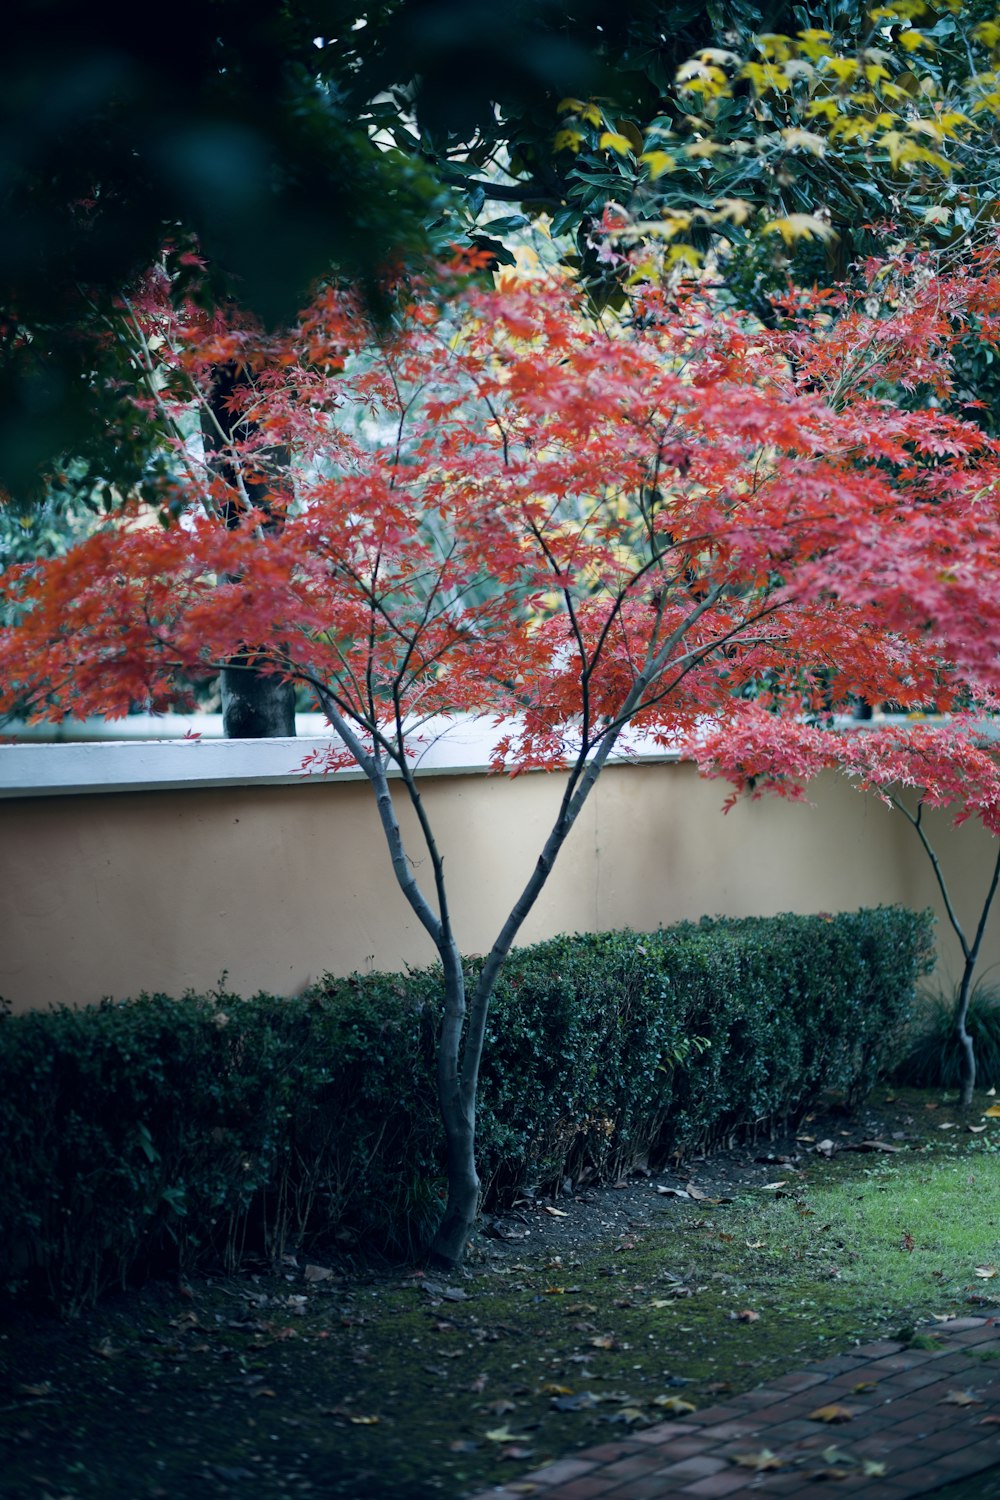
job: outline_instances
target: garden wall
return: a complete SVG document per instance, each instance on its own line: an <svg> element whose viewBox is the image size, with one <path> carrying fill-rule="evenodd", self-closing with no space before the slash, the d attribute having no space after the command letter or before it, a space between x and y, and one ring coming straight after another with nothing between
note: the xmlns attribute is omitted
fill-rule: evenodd
<svg viewBox="0 0 1000 1500"><path fill-rule="evenodd" d="M322 974L425 965L434 957L428 940L394 886L368 786L349 776L303 781L296 769L310 741L182 745L0 746L0 992L19 1010L158 991L210 990L226 972L231 989L293 994ZM814 807L767 801L742 804L723 817L724 785L700 780L693 766L659 755L606 769L520 939L527 943L565 931L634 927L641 930L707 914L743 915L844 910L883 902L940 908L926 858L906 820L831 775L813 787ZM474 754L439 756L424 785L427 804L443 847L459 941L466 954L486 948L535 860L561 791L562 773L532 774L513 779L483 775ZM929 826L954 885L956 907L972 928L987 877L992 841L973 825L952 831L946 818L931 816ZM955 944L938 923L944 975L955 972ZM1000 960L1000 918L988 935L983 967Z"/></svg>

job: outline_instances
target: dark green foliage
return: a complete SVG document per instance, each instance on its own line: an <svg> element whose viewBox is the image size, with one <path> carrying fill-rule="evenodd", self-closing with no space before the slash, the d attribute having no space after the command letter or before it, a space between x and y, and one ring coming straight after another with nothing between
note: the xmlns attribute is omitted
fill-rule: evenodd
<svg viewBox="0 0 1000 1500"><path fill-rule="evenodd" d="M248 1250L274 1257L303 1241L412 1252L434 1228L443 1184L432 1058L441 976L434 970L328 979L311 994L295 999L161 996L7 1019L0 1024L0 1279L11 1287L28 1284L65 1309L82 1307L110 1285L209 1255L232 1266ZM624 932L560 938L511 953L495 997L481 1083L478 1155L487 1205L526 1185L549 1187L565 1177L616 1178L630 1168L796 1116L824 1086L863 1096L892 1054L919 975L929 968L930 915L884 908L840 916L703 921L646 935Z"/></svg>
<svg viewBox="0 0 1000 1500"><path fill-rule="evenodd" d="M961 1086L961 1058L956 1026L956 997L952 992L938 991L920 995L911 1021L904 1036L901 1060L892 1072L893 1080L900 1085L957 1089ZM977 1064L977 1087L984 1089L1000 1085L1000 989L977 985L972 993L966 1025L973 1041Z"/></svg>

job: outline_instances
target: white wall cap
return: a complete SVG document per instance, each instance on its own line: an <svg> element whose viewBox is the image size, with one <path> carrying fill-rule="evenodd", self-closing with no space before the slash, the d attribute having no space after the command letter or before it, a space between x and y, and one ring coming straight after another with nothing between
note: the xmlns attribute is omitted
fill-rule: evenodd
<svg viewBox="0 0 1000 1500"><path fill-rule="evenodd" d="M108 740L59 743L0 743L0 799L212 787L319 783L326 779L363 780L363 772L355 765L325 776L319 771L302 768L302 762L312 753L330 748L332 732L327 725L325 733L289 738L253 739L176 738L163 740ZM517 725L468 716L431 721L421 727L414 763L420 775L486 774L489 770L494 745ZM678 752L654 744L651 738L633 734L615 750L614 761L656 762L680 759Z"/></svg>

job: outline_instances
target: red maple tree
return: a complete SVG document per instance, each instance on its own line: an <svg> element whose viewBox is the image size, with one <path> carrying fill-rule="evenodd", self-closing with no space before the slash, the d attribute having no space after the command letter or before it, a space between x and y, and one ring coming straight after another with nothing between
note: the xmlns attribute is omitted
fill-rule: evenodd
<svg viewBox="0 0 1000 1500"><path fill-rule="evenodd" d="M972 1107L977 1071L974 1042L967 1023L982 943L1000 879L1000 747L993 724L990 703L974 713L968 710L930 722L875 721L861 726L807 723L792 715L771 713L757 704L747 705L707 732L703 730L693 740L691 750L705 775L726 777L738 789L728 806L741 791L755 798L767 793L802 799L805 784L824 770L841 770L862 791L871 791L908 819L930 863L946 914L962 953L962 969L956 992L954 1027L960 1050L960 1108ZM999 843L973 931L969 935L957 912L946 874L923 819L925 808L955 809L954 824L976 819Z"/></svg>
<svg viewBox="0 0 1000 1500"><path fill-rule="evenodd" d="M445 974L437 1085L447 1147L448 1199L432 1251L445 1264L460 1261L479 1202L474 1148L477 1081L490 1001L502 964L609 755L633 732L673 745L709 714L728 718L746 694L839 701L851 693L908 704L950 700L949 672L994 680L998 664L988 638L1000 612L1000 452L974 424L948 412L950 350L971 315L989 335L1000 299L992 259L944 276L921 264L873 268L870 295L807 298L787 307L777 333L728 308L710 285L678 287L636 274L628 316L595 323L566 279L510 277L487 289L462 266L391 290L392 314L376 326L349 291L328 286L287 336L172 315L152 303L135 311L154 400L172 420L201 403L219 363L237 364L247 424L229 439L224 465L178 437L177 482L159 501L180 520L163 528L126 521L95 534L60 559L11 571L5 583L14 624L0 634L0 708L46 718L177 705L191 679L238 660L306 686L337 732L323 765L358 764L372 785L397 882L437 950ZM561 768L563 795L535 866L468 992L441 859L414 762L426 724L459 714L487 715L506 724L495 753L496 769ZM400 797L415 809L429 882L417 880L396 813ZM918 368L921 401L893 399Z"/></svg>

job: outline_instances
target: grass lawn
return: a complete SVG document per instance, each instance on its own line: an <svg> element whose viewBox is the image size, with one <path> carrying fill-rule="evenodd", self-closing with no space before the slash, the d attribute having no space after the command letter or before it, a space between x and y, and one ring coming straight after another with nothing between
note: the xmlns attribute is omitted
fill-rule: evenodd
<svg viewBox="0 0 1000 1500"><path fill-rule="evenodd" d="M1000 1301L1000 1123L979 1110L964 1121L940 1093L880 1097L845 1146L873 1133L892 1149L817 1155L813 1144L845 1121L802 1124L796 1162L715 1159L577 1201L522 1205L511 1223L517 1242L479 1237L466 1273L446 1279L413 1267L347 1273L317 1248L280 1269L152 1287L118 1298L70 1325L52 1324L16 1311L0 1339L2 1494L12 1500L239 1495L456 1498L625 1431L709 1404L879 1333L933 1339L935 1320ZM659 1194L656 1186L684 1187L686 1178L706 1196L680 1199Z"/></svg>

